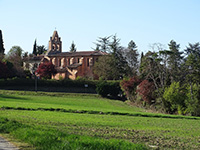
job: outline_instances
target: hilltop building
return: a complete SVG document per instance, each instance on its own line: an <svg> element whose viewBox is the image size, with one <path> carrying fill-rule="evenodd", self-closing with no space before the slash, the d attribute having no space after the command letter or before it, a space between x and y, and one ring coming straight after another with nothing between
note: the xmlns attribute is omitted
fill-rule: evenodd
<svg viewBox="0 0 200 150"><path fill-rule="evenodd" d="M55 30L52 37L50 37L48 50L46 54L41 56L36 56L29 60L25 62L27 62L32 63L28 66L38 66L40 62L41 63L48 61L52 62L55 66L57 73L55 76L52 76L53 79L68 78L72 79L76 79L78 76L82 77L97 78L94 74L92 68L93 70L94 63L99 60L97 59L101 56L105 55L107 54L99 51L87 51L67 52L62 52L62 42L60 37L59 36L57 31ZM34 59L38 61L33 64L34 63ZM25 63L24 66L26 65Z"/></svg>

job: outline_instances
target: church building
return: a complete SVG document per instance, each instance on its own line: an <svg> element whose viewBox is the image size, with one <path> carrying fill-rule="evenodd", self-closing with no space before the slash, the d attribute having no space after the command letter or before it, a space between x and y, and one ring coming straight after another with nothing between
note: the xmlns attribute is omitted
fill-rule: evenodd
<svg viewBox="0 0 200 150"><path fill-rule="evenodd" d="M59 36L57 31L55 30L52 37L50 37L49 43L49 47L47 52L42 59L41 62L42 63L46 61L49 61L53 63L54 64L57 71L57 75L51 77L54 79L58 79L57 80L61 78L63 79L66 78L75 79L79 76L81 77L96 78L96 77L93 72L93 66L100 56L106 55L107 54L100 51L86 51L66 52L62 52L62 42L60 37Z"/></svg>

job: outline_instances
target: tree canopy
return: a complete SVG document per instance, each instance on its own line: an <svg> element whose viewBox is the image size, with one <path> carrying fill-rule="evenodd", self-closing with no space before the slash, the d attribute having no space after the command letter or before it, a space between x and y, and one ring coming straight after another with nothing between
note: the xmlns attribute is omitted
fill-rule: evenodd
<svg viewBox="0 0 200 150"><path fill-rule="evenodd" d="M70 52L76 52L77 49L75 44L74 41L73 41L70 47Z"/></svg>
<svg viewBox="0 0 200 150"><path fill-rule="evenodd" d="M0 29L0 55L3 55L5 50L4 47L4 45L3 42L4 44L3 40L2 31Z"/></svg>
<svg viewBox="0 0 200 150"><path fill-rule="evenodd" d="M43 62L45 63L41 63L36 71L36 73L41 77L39 78L51 79L52 75L55 75L57 72L54 65L50 62Z"/></svg>
<svg viewBox="0 0 200 150"><path fill-rule="evenodd" d="M136 44L132 41L135 45L135 46L131 45L131 43L129 48L125 48L120 44L120 40L116 35L112 36L109 36L101 38L101 36L97 41L96 46L96 50L103 51L101 52L105 52L110 56L101 56L105 58L101 58L98 62L95 63L94 72L100 77L106 79L121 79L124 77L132 76L135 72L136 75L138 63L137 58L138 56L136 48ZM107 75L104 73L106 69L105 67L106 65L108 69L109 67L109 72L105 72L110 75Z"/></svg>

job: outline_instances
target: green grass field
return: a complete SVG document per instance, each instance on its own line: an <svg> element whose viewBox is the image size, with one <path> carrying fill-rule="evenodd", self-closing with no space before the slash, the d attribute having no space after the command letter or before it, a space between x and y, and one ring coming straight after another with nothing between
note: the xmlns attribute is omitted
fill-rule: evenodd
<svg viewBox="0 0 200 150"><path fill-rule="evenodd" d="M119 101L104 99L96 95L78 94L48 93L43 93L7 91L0 91L0 123L1 121L0 130L1 133L8 133L15 138L27 143L36 149L101 149L123 149L151 149L154 147L161 149L200 149L200 118L196 117L180 116L148 113L143 109L130 106L126 103Z"/></svg>

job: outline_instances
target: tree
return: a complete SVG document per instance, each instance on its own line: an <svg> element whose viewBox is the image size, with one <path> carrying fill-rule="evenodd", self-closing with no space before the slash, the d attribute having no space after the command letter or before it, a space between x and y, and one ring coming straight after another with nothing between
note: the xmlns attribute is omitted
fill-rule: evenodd
<svg viewBox="0 0 200 150"><path fill-rule="evenodd" d="M185 103L186 95L187 91L182 87L181 88L180 82L173 82L170 86L166 88L164 93L163 96L166 101L167 103L168 101L168 106L167 111L171 113L173 113L177 111L178 111L179 114L183 114L183 111L185 107Z"/></svg>
<svg viewBox="0 0 200 150"><path fill-rule="evenodd" d="M109 72L113 73L115 73L111 75L113 79L121 79L124 77L130 77L137 71L137 67L138 63L137 58L138 54L137 53L137 47L136 45L132 40L129 44L128 48L121 47L120 40L115 34L114 36L110 36L97 39L96 48L95 50L105 52L109 54L110 55L109 59L111 60L106 59L110 64L109 63L109 67L112 71ZM95 70L97 74L101 74L97 72L101 70L99 67L98 67L100 70ZM104 60L104 63L107 67L107 63L106 65Z"/></svg>
<svg viewBox="0 0 200 150"><path fill-rule="evenodd" d="M186 89L188 89L186 101L185 102L186 106L187 110L186 108L187 113L188 113L193 116L200 116L200 85L196 84L194 84L192 85L193 89L193 91L191 94L190 89L191 89L189 85L188 88Z"/></svg>
<svg viewBox="0 0 200 150"><path fill-rule="evenodd" d="M94 43L96 46L95 50L99 50L103 52L110 53L110 49L108 48L110 48L109 43L110 45L110 37L112 36L107 36L109 37L102 37L104 38L100 37L97 39L97 43Z"/></svg>
<svg viewBox="0 0 200 150"><path fill-rule="evenodd" d="M128 48L124 49L123 54L124 57L127 63L130 68L130 73L131 73L130 75L132 76L137 74L138 70L138 64L139 66L138 57L139 55L137 51L137 47L134 41L131 40L128 45Z"/></svg>
<svg viewBox="0 0 200 150"><path fill-rule="evenodd" d="M52 75L55 75L57 72L54 65L50 62L43 62L45 63L41 63L36 71L36 73L41 77L39 78L51 79Z"/></svg>
<svg viewBox="0 0 200 150"><path fill-rule="evenodd" d="M141 79L139 77L135 76L134 77L127 79L129 80L125 79L120 82L120 85L126 96L130 101L134 102L136 99L136 92L137 86L141 83Z"/></svg>
<svg viewBox="0 0 200 150"><path fill-rule="evenodd" d="M5 51L3 43L3 38L1 30L0 31L0 52L1 58L4 54L4 50Z"/></svg>
<svg viewBox="0 0 200 150"><path fill-rule="evenodd" d="M39 46L41 45L37 45L36 40L36 38L33 46L33 50L32 54L36 56L39 55L40 55L47 52L47 50L45 46L43 45Z"/></svg>
<svg viewBox="0 0 200 150"><path fill-rule="evenodd" d="M163 99L163 94L167 86L170 85L169 76L170 78L169 69L167 68L169 57L169 56L171 53L170 51L166 50L164 50L161 44L154 44L153 47L154 51L155 49L156 48L158 52L150 52L146 53L142 60L141 69L139 70L143 71L141 73L142 76L150 81L153 81L155 88L155 95L158 100L158 97L160 101L160 105L165 109L167 106L167 104L164 98Z"/></svg>
<svg viewBox="0 0 200 150"><path fill-rule="evenodd" d="M142 95L142 99L149 104L151 104L151 101L153 97L154 87L154 86L153 82L149 82L148 80L143 80L138 86L137 90L136 91L141 97Z"/></svg>
<svg viewBox="0 0 200 150"><path fill-rule="evenodd" d="M112 38L112 40L109 45L111 54L112 55L114 59L113 60L113 68L116 68L115 76L117 76L117 79L123 78L124 77L129 76L130 72L130 69L124 56L123 55L124 48L120 45L120 38L119 40L115 34Z"/></svg>
<svg viewBox="0 0 200 150"><path fill-rule="evenodd" d="M9 51L7 55L7 60L11 62L13 64L13 68L15 71L13 72L15 72L17 76L21 77L25 74L24 73L22 66L22 57L23 51L21 47L17 46L13 46Z"/></svg>
<svg viewBox="0 0 200 150"><path fill-rule="evenodd" d="M47 51L46 47L43 45L39 46L37 46L37 54L40 55L46 53Z"/></svg>
<svg viewBox="0 0 200 150"><path fill-rule="evenodd" d="M186 55L185 62L185 68L184 72L186 72L186 76L185 77L186 81L190 86L190 91L189 89L190 95L190 101L195 101L194 84L195 83L199 88L200 78L200 43L197 43L193 44L189 43L189 45L185 50Z"/></svg>
<svg viewBox="0 0 200 150"><path fill-rule="evenodd" d="M198 84L200 83L200 43L197 43L193 44L189 43L189 46L185 48L186 55L186 59L185 64L187 68L188 75L187 76L188 81L192 80L192 82L194 82Z"/></svg>
<svg viewBox="0 0 200 150"><path fill-rule="evenodd" d="M106 56L101 56L98 60L98 62L95 62L94 68L93 69L95 74L99 76L101 79L110 80L117 79L118 77L117 72L118 72L116 68L112 66L114 66L113 62L114 64L114 57L111 55L104 55Z"/></svg>
<svg viewBox="0 0 200 150"><path fill-rule="evenodd" d="M33 50L32 54L37 55L37 49L36 38L33 46Z"/></svg>
<svg viewBox="0 0 200 150"><path fill-rule="evenodd" d="M5 79L11 77L11 69L10 71L6 63L5 62L1 62L0 60L0 79L3 78Z"/></svg>
<svg viewBox="0 0 200 150"><path fill-rule="evenodd" d="M99 38L97 45L98 50L105 52L109 52L109 56L102 58L104 60L99 60L99 61L95 63L94 71L98 76L103 78L106 79L119 79L125 76L129 76L128 75L130 71L126 61L123 55L123 49L124 49L120 44L120 38L119 40L115 34L113 37L112 35L112 41L110 40L111 36L102 38Z"/></svg>
<svg viewBox="0 0 200 150"><path fill-rule="evenodd" d="M178 44L173 40L172 39L168 45L169 47L169 51L171 52L169 56L168 65L169 71L170 69L171 82L175 82L173 81L177 82L180 81L183 75L183 72L181 70L181 65L183 61L181 60L183 60L183 56L180 56L184 53L179 51L180 47L180 44Z"/></svg>
<svg viewBox="0 0 200 150"><path fill-rule="evenodd" d="M74 43L74 41L73 41L70 48L70 52L76 52L77 48L76 50L76 45Z"/></svg>

